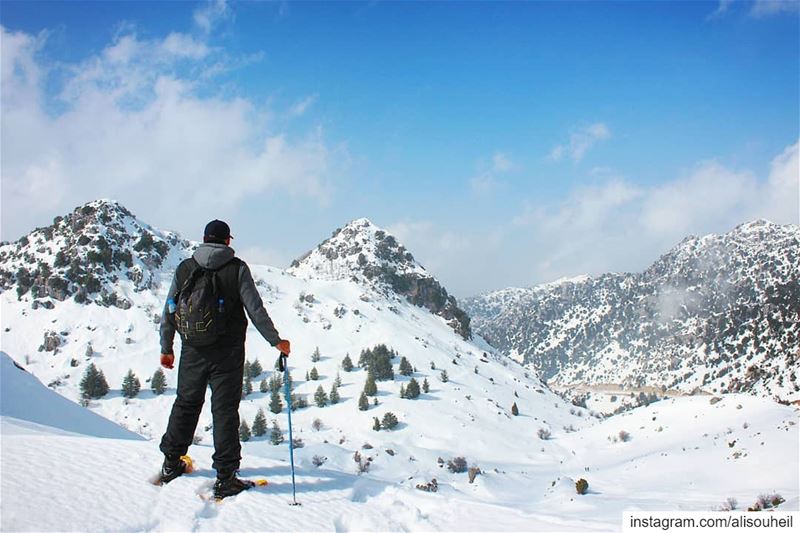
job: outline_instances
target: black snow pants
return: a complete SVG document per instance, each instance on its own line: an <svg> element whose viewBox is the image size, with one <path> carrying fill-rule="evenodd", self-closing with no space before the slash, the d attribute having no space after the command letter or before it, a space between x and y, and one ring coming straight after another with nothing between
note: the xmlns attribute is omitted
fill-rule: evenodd
<svg viewBox="0 0 800 533"><path fill-rule="evenodd" d="M242 394L243 378L244 344L235 346L215 346L199 348L184 345L181 352L178 375L177 397L173 405L166 431L161 440L160 449L167 457L175 458L186 454L189 446L192 442L205 397L206 389L210 384L214 442L213 467L221 477L238 470L241 459L241 446L239 438L239 415L238 410Z"/></svg>

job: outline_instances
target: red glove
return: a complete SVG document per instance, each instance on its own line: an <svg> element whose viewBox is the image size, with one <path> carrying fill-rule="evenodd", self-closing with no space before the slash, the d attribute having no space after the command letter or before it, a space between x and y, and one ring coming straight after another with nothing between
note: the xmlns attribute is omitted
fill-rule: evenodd
<svg viewBox="0 0 800 533"><path fill-rule="evenodd" d="M170 353L168 354L161 354L160 358L160 362L162 366L168 369L174 369L174 354Z"/></svg>
<svg viewBox="0 0 800 533"><path fill-rule="evenodd" d="M287 356L290 354L290 342L287 340L281 340L276 346L279 351L283 354Z"/></svg>

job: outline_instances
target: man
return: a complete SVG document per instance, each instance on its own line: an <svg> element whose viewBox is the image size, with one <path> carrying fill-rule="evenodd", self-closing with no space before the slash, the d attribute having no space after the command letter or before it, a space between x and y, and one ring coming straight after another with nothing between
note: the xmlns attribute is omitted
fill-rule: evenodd
<svg viewBox="0 0 800 533"><path fill-rule="evenodd" d="M186 472L187 465L182 459L192 441L204 400L206 389L210 384L214 443L213 468L218 472L213 494L217 499L233 495L250 488L252 484L237 477L241 459L238 409L242 392L245 336L248 325L244 310L266 341L286 355L290 352L290 341L281 339L259 296L248 265L236 257L230 245L231 238L229 225L219 220L213 220L206 225L203 241L191 258L183 261L176 270L161 319L161 365L171 370L174 364L173 339L177 327L183 341L179 365L177 394L160 447L165 456L160 478L166 484ZM204 310L205 316L213 316L212 320L189 324L191 311L208 304L206 300L194 296L202 290L213 291L210 310Z"/></svg>

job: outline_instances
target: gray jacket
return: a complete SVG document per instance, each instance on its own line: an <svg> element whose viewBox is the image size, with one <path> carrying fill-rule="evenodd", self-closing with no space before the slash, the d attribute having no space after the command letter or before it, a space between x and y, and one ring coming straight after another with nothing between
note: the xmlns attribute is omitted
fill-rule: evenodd
<svg viewBox="0 0 800 533"><path fill-rule="evenodd" d="M240 299L251 321L262 336L273 346L277 345L281 338L266 310L254 282L249 268L246 263L241 262L238 277ZM212 269L216 269L228 262L234 257L235 253L233 249L223 244L209 243L202 243L194 253L193 257L201 267ZM168 318L168 304L165 303L160 322L161 353L172 353L175 330L174 324ZM173 299L178 289L176 276L174 276L166 300Z"/></svg>

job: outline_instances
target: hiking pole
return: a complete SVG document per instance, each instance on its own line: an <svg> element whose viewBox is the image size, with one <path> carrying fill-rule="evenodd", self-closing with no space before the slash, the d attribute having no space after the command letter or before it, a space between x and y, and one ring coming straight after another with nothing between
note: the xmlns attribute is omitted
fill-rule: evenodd
<svg viewBox="0 0 800 533"><path fill-rule="evenodd" d="M284 373L284 381L285 395L288 408L289 445L292 480L293 502L289 505L298 506L301 504L296 501L296 492L295 475L293 455L293 448L292 425L291 419L292 403L289 379L289 374L286 354L281 353L279 360L279 366Z"/></svg>

